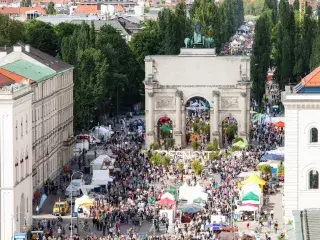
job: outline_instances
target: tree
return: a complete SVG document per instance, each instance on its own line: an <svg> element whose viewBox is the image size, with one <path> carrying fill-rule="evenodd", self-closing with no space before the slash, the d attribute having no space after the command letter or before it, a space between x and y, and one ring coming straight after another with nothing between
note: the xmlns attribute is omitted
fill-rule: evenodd
<svg viewBox="0 0 320 240"><path fill-rule="evenodd" d="M195 175L200 176L203 170L203 166L200 161L200 160L197 159L193 161L191 165L192 168L195 174Z"/></svg>
<svg viewBox="0 0 320 240"><path fill-rule="evenodd" d="M59 48L59 40L53 26L47 23L40 21L35 20L31 20L26 23L25 24L25 29L26 29L24 38L25 42L38 49L53 56L57 56Z"/></svg>
<svg viewBox="0 0 320 240"><path fill-rule="evenodd" d="M312 47L312 54L311 54L309 66L311 71L320 66L320 34L318 33L315 40L314 41Z"/></svg>
<svg viewBox="0 0 320 240"><path fill-rule="evenodd" d="M160 166L162 162L162 156L158 153L153 153L150 159L151 164L155 166Z"/></svg>
<svg viewBox="0 0 320 240"><path fill-rule="evenodd" d="M56 13L56 11L54 3L50 1L50 2L47 7L46 10L47 15L55 15Z"/></svg>
<svg viewBox="0 0 320 240"><path fill-rule="evenodd" d="M265 82L267 72L270 65L271 41L270 37L271 27L271 23L270 16L268 12L264 12L257 21L256 23L254 35L254 41L252 49L251 64L251 70L252 90L252 94L258 105L258 106L262 106L262 97L265 92Z"/></svg>
<svg viewBox="0 0 320 240"><path fill-rule="evenodd" d="M198 141L192 141L192 149L195 151L199 148L200 144Z"/></svg>
<svg viewBox="0 0 320 240"><path fill-rule="evenodd" d="M80 129L82 128L87 129L91 128L91 121L97 117L98 113L94 109L102 105L102 103L105 99L107 88L105 82L108 78L108 67L107 60L99 50L92 48L84 50L79 50L77 55L77 59L75 71L75 110L76 128Z"/></svg>
<svg viewBox="0 0 320 240"><path fill-rule="evenodd" d="M293 5L293 10L298 11L299 11L299 0L294 0Z"/></svg>
<svg viewBox="0 0 320 240"><path fill-rule="evenodd" d="M257 170L259 171L264 175L270 175L271 173L271 171L272 167L268 164L262 164L257 166Z"/></svg>
<svg viewBox="0 0 320 240"><path fill-rule="evenodd" d="M22 22L10 19L9 16L0 14L0 46L11 46L22 40L24 35L24 26Z"/></svg>
<svg viewBox="0 0 320 240"><path fill-rule="evenodd" d="M143 28L142 32L140 32L134 35L131 40L129 44L129 45L131 49L135 55L139 63L143 66L144 66L144 60L147 55L155 55L159 53L160 51L160 44L161 40L160 35L160 31L159 26L157 21L149 20L148 20L142 23Z"/></svg>
<svg viewBox="0 0 320 240"><path fill-rule="evenodd" d="M182 162L177 162L176 165L177 168L180 173L182 173L184 170L184 163Z"/></svg>

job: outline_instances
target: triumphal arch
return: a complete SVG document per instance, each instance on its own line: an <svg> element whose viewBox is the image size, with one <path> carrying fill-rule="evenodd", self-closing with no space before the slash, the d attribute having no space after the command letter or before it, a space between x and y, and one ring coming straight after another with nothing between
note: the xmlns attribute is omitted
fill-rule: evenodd
<svg viewBox="0 0 320 240"><path fill-rule="evenodd" d="M185 40L186 47L181 49L180 54L175 56L162 55L154 56L147 56L145 59L145 82L146 136L146 143L148 145L159 140L159 121L170 121L173 129L169 129L170 133L175 141L175 145L184 147L187 143L186 136L186 121L188 121L188 114L196 114L200 111L208 110L208 120L210 127L210 142L216 137L221 143L223 136L223 122L226 118L235 120L237 124L237 135L245 139L248 138L250 119L250 61L248 56L216 56L215 51L211 44L212 40L197 36L196 30L193 38Z"/></svg>

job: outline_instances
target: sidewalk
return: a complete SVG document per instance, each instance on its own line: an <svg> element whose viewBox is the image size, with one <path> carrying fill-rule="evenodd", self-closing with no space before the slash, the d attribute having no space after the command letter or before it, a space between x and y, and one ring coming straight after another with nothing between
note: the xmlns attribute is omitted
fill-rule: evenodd
<svg viewBox="0 0 320 240"><path fill-rule="evenodd" d="M269 237L270 236L272 240L276 240L279 235L283 232L285 232L285 226L283 218L282 195L283 197L283 187L281 184L278 190L279 190L276 194L270 195L269 196L269 201L266 208L269 213L272 209L274 213L274 220L278 221L279 228L276 235L272 225L272 228L270 229L266 226L262 227L262 230L260 234L260 239L264 239L265 237L265 233L267 233ZM247 233L248 234L253 233L255 229L259 226L259 222L257 221L250 221L250 226L248 230L245 225L249 222L247 221L244 222L237 222L238 228L239 228L239 232Z"/></svg>

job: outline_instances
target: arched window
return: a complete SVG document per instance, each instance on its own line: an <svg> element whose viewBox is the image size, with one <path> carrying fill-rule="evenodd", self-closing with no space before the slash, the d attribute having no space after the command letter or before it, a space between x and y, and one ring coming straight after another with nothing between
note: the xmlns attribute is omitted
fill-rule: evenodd
<svg viewBox="0 0 320 240"><path fill-rule="evenodd" d="M314 170L311 170L309 173L309 189L319 189L319 175L318 171Z"/></svg>
<svg viewBox="0 0 320 240"><path fill-rule="evenodd" d="M310 143L317 143L318 141L318 132L317 128L311 128L310 133Z"/></svg>

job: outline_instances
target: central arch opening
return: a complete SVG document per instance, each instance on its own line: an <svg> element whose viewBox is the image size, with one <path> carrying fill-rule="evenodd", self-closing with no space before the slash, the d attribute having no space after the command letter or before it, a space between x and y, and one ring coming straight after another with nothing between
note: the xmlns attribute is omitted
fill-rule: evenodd
<svg viewBox="0 0 320 240"><path fill-rule="evenodd" d="M186 140L187 144L191 144L193 149L194 150L205 149L206 144L210 142L210 105L208 101L202 97L196 96L189 99L186 104Z"/></svg>

